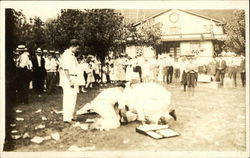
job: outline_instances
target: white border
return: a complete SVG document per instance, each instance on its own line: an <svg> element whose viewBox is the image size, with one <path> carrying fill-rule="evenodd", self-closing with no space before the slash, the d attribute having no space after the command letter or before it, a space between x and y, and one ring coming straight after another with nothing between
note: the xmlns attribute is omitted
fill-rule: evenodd
<svg viewBox="0 0 250 158"><path fill-rule="evenodd" d="M83 153L53 152L54 153L46 152L29 153L23 152L22 153L16 152L2 152L2 146L4 134L5 113L4 111L5 109L3 105L5 105L4 97L5 95L5 63L4 56L5 49L4 45L5 35L5 8L25 9L36 8L52 9L71 8L76 8L80 9L85 8L104 8L127 9L244 9L246 12L246 54L247 68L249 68L249 29L249 1L247 0L230 1L224 0L218 1L134 1L136 2L130 1L75 1L71 2L67 1L1 1L1 9L0 7L1 15L1 25L0 36L1 34L0 43L0 62L1 66L0 73L0 83L1 81L0 90L1 103L0 110L0 119L1 126L0 130L1 136L1 156L6 157L50 157L58 156L63 157L131 157L175 157L226 157L230 158L241 157L249 157L249 130L247 130L247 148L246 152L156 152L158 153L152 152L118 152L87 152ZM249 84L246 90L246 115L247 125L246 129L249 129ZM246 73L246 82L249 83L249 69Z"/></svg>

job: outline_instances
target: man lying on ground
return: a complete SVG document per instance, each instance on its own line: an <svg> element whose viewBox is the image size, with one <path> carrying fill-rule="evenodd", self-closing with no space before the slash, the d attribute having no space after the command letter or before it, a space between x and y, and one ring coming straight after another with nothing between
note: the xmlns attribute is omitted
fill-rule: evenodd
<svg viewBox="0 0 250 158"><path fill-rule="evenodd" d="M141 121L143 125L146 121L152 124L168 124L170 120L176 120L176 116L172 106L171 105L171 93L168 91L162 86L158 84L154 83L134 83L130 82L132 83L127 83L127 84L124 91L123 92L123 96L119 99L118 104L119 102L119 106L118 106L121 111L121 115L126 118L126 106L128 107L129 111L137 113L137 120Z"/></svg>

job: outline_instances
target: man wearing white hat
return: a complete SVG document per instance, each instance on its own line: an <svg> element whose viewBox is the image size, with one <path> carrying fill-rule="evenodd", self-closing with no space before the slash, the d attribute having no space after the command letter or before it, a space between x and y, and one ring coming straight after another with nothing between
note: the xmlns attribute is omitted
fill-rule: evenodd
<svg viewBox="0 0 250 158"><path fill-rule="evenodd" d="M34 91L39 95L39 98L43 92L45 76L46 73L45 68L45 61L43 57L42 56L42 52L41 48L38 48L35 53L35 55L32 59L33 67L33 87Z"/></svg>
<svg viewBox="0 0 250 158"><path fill-rule="evenodd" d="M20 102L22 104L28 104L28 95L29 83L31 79L31 77L29 73L30 60L28 54L29 53L26 53L28 49L23 45L18 45L18 49L17 47L16 51L19 52L20 56L18 60L17 66L19 73L19 83L17 90L18 88L18 102Z"/></svg>
<svg viewBox="0 0 250 158"><path fill-rule="evenodd" d="M52 90L55 88L56 78L57 67L58 65L56 61L53 56L52 52L51 50L49 54L48 52L47 59L45 61L45 67L47 75L46 78L46 82L47 94L51 94Z"/></svg>
<svg viewBox="0 0 250 158"><path fill-rule="evenodd" d="M63 120L65 123L69 123L72 121L74 112L75 110L76 101L77 97L78 87L76 84L77 72L77 66L78 64L75 54L79 48L79 44L77 40L76 39L72 39L70 42L70 47L64 51L63 55L62 56L62 67L64 71L65 75L64 75L62 80L63 96Z"/></svg>

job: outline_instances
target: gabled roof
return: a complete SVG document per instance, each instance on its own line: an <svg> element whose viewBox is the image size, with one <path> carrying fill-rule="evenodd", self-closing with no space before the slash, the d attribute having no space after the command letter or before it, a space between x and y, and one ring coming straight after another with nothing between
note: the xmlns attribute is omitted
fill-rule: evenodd
<svg viewBox="0 0 250 158"><path fill-rule="evenodd" d="M191 10L177 9L183 12L185 12L189 14L190 14L206 19L211 20L218 23L223 23L223 19L219 20L217 19L219 18L215 18L210 16L204 15L198 12L200 12L203 10ZM161 15L173 9L166 9L168 10L164 10L159 12L144 19L136 23L133 24L136 26L150 19ZM204 12L206 12L208 14L212 12L217 12L217 10L204 10ZM232 13L232 10L229 11ZM224 11L223 9L222 11Z"/></svg>
<svg viewBox="0 0 250 158"><path fill-rule="evenodd" d="M144 21L145 19L149 19L160 15L170 10L171 9L121 9L116 11L120 12L124 17L124 20L130 23L137 24ZM230 9L207 9L197 9L193 10L182 10L194 15L202 17L208 19L212 19L215 21L217 21L224 22L225 19L227 19L231 18L231 16L234 10Z"/></svg>

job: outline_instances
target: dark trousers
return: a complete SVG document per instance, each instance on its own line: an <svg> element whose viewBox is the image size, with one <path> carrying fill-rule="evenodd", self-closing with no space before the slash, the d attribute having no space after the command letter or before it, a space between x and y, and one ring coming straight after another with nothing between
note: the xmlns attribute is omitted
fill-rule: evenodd
<svg viewBox="0 0 250 158"><path fill-rule="evenodd" d="M225 73L224 70L218 70L217 68L216 73L216 81L220 82L221 86L223 86L223 82Z"/></svg>
<svg viewBox="0 0 250 158"><path fill-rule="evenodd" d="M38 69L34 70L33 75L33 90L38 94L44 93L43 92L44 86L45 74L44 70L41 68L36 68Z"/></svg>
<svg viewBox="0 0 250 158"><path fill-rule="evenodd" d="M175 69L175 78L178 79L180 78L180 69Z"/></svg>
<svg viewBox="0 0 250 158"><path fill-rule="evenodd" d="M169 66L167 72L167 84L172 83L173 70L173 66Z"/></svg>
<svg viewBox="0 0 250 158"><path fill-rule="evenodd" d="M55 86L56 76L56 72L47 72L46 80L47 94L51 94L51 93Z"/></svg>
<svg viewBox="0 0 250 158"><path fill-rule="evenodd" d="M242 86L245 86L246 76L245 72L241 72L241 76Z"/></svg>
<svg viewBox="0 0 250 158"><path fill-rule="evenodd" d="M163 82L167 82L167 76L169 67L165 66L162 68Z"/></svg>
<svg viewBox="0 0 250 158"><path fill-rule="evenodd" d="M94 69L93 71L94 77L96 84L100 79L101 81L101 76L100 78L99 74L96 73Z"/></svg>
<svg viewBox="0 0 250 158"><path fill-rule="evenodd" d="M19 73L18 77L19 75L19 81L18 81L19 83L17 87L17 99L19 103L29 104L28 103L28 99L29 87L29 83L31 80L31 74L30 74L31 72L25 68L19 68L18 73Z"/></svg>
<svg viewBox="0 0 250 158"><path fill-rule="evenodd" d="M106 79L109 84L110 82L110 77L108 73L106 73Z"/></svg>
<svg viewBox="0 0 250 158"><path fill-rule="evenodd" d="M140 82L142 82L142 71L141 66L135 66L133 69L133 71L139 73Z"/></svg>

